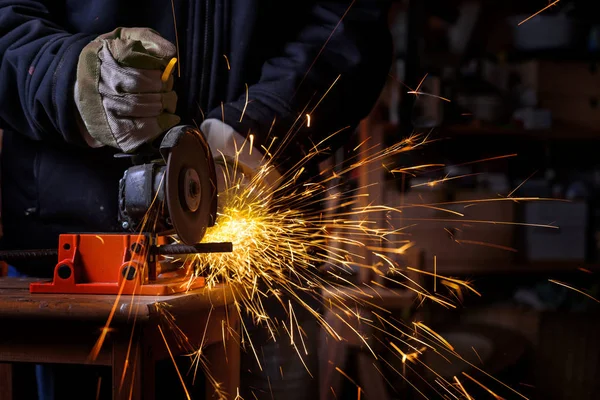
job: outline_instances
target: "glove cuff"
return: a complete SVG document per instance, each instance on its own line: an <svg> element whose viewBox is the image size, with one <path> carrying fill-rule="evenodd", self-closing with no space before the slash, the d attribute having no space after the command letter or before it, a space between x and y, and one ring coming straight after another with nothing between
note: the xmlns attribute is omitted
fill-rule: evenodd
<svg viewBox="0 0 600 400"><path fill-rule="evenodd" d="M98 54L104 44L97 39L86 45L80 54L77 69L77 77L75 87L75 102L82 122L85 127L84 138L86 138L86 142L100 142L108 146L119 148L115 138L110 131L108 119L103 106L102 97L99 91L100 77L100 62Z"/></svg>
<svg viewBox="0 0 600 400"><path fill-rule="evenodd" d="M249 148L253 145L249 140L234 130L232 127L217 119L207 119L201 124L200 129L204 135L209 145L214 158L219 159L224 158L235 161L239 164L242 171L253 171L254 174L261 174L260 178L273 190L280 185L281 175L274 165L270 164L262 151L256 147Z"/></svg>
<svg viewBox="0 0 600 400"><path fill-rule="evenodd" d="M76 106L75 115L76 122L80 132L84 140L89 147L94 148L100 148L106 146L102 143L92 137L87 128L85 123L82 118L81 113L79 109L79 102L75 101ZM79 82L76 80L74 88L74 93L75 99L78 95L79 91Z"/></svg>

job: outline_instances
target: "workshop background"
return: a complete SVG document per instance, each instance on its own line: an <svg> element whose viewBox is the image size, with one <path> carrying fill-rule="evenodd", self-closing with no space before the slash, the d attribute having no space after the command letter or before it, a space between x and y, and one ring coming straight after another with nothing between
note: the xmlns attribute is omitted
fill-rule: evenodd
<svg viewBox="0 0 600 400"><path fill-rule="evenodd" d="M420 318L425 320L471 362L529 398L550 399L598 399L600 383L600 323L598 306L600 257L600 76L600 16L592 2L580 1L405 0L396 2L389 19L395 42L395 62L380 102L363 127L367 132L346 147L350 149L373 134L389 145L415 132L426 134L430 143L417 150L402 154L395 161L402 166L443 163L446 169L417 175L382 173L386 180L383 190L371 189L375 196L382 196L387 205L429 204L478 198L493 199L503 196L552 198L560 201L489 202L472 207L456 206L470 220L514 221L516 225L469 223L413 223L411 219L448 219L447 213L425 208L408 208L393 222L406 231L424 253L423 269L437 274L471 281L481 296L466 294L462 308L451 310L429 301L420 306ZM448 380L465 373L481 377L473 366L450 363L430 353L426 357L432 369ZM398 391L389 391L392 398L423 397L410 384L389 374ZM554 224L560 229L533 228L519 224ZM413 382L427 395L428 386L413 375ZM435 185L426 184L432 180L464 176ZM421 374L434 383L436 376L425 369ZM348 399L356 396L352 383L348 383ZM360 379L360 366L355 368L353 377ZM520 23L550 4L541 14ZM479 162L469 162L510 155L514 156ZM481 398L494 398L484 390ZM427 280L427 289L432 289L433 281Z"/></svg>
<svg viewBox="0 0 600 400"><path fill-rule="evenodd" d="M404 166L441 163L451 167L414 177L388 173L379 193L388 205L447 202L473 198L542 197L567 201L528 202L498 201L463 209L469 220L512 221L516 224L420 223L409 231L422 253L422 269L470 281L481 296L465 293L462 308L451 310L426 301L418 309L419 315L471 362L529 398L552 399L598 399L600 364L600 313L596 298L600 297L600 161L598 154L600 139L600 13L594 11L594 2L563 0L522 24L518 24L550 3L545 0L395 0L389 23L395 42L395 61L380 101L364 125L362 135L374 136L389 145L414 132L429 134L430 143L416 151L399 155L396 162ZM425 356L432 369L448 380L464 372L474 376L478 373L468 364L450 364L431 353ZM414 378L418 391L397 376L389 375L390 398L421 398L419 391L428 392L425 383ZM392 222L400 227L409 225L403 218L437 219L441 214L436 209L417 208L406 211ZM339 367L360 384L365 384L355 352ZM356 387L346 379L347 389L336 398L356 398ZM519 224L554 224L560 228L555 230L523 226ZM426 183L441 177L463 177L432 186ZM349 150L361 142L360 133L346 146ZM363 176L358 175L346 185L359 185ZM427 369L421 373L432 382L436 379ZM564 282L584 294L556 283ZM496 246L474 245L476 241Z"/></svg>

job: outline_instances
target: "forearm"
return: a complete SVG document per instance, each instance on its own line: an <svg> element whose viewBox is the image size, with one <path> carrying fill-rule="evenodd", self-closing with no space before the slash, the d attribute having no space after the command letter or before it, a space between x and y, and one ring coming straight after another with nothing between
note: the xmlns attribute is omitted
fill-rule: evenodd
<svg viewBox="0 0 600 400"><path fill-rule="evenodd" d="M12 1L0 0L0 83L0 122L1 126L18 132L37 140L48 139L60 139L79 144L83 143L79 132L73 95L78 57L81 49L93 39L92 35L70 34L55 23L54 17L43 1Z"/></svg>

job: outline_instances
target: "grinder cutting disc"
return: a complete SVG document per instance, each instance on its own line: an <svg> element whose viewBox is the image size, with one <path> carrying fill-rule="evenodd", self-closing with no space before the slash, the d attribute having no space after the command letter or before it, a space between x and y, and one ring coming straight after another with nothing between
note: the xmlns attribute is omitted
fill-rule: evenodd
<svg viewBox="0 0 600 400"><path fill-rule="evenodd" d="M180 240L185 244L192 245L200 242L204 236L207 228L214 225L216 217L217 198L216 177L213 159L208 145L201 132L191 126L178 126L170 130L163 139L160 146L161 152L167 163L167 168L165 178L165 195L168 209L172 224Z"/></svg>

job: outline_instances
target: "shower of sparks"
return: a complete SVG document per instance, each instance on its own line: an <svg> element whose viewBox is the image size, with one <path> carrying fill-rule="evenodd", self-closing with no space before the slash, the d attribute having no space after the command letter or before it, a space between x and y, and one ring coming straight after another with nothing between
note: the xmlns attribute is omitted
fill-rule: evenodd
<svg viewBox="0 0 600 400"><path fill-rule="evenodd" d="M444 168L445 164L426 164L413 166L393 165L399 154L412 151L426 144L429 136L414 135L380 151L370 138L359 143L348 156L346 164L325 170L315 177L305 177L307 165L331 150L326 143L345 129L336 132L313 146L309 153L274 183L266 183L276 166L272 161L291 144L297 125L312 126L311 115L340 78L340 74L316 103L305 106L284 138L273 138L260 149L266 154L261 167L253 176L244 176L238 169L238 156L223 172L226 188L219 196L219 213L215 226L208 229L203 242L233 242L233 252L194 255L195 278L203 276L209 289L221 284L230 284L241 326L239 332L233 332L227 320L215 321L208 317L207 323L221 326L224 346L228 335L239 335L240 345L255 358L261 370L260 353L249 332L247 315L256 324L266 329L272 339L291 346L311 376L318 371L310 371L303 360L308 354L305 333L296 316L298 308L308 311L334 342L344 342L350 334L360 341L373 357L373 366L389 384L384 372L393 372L424 398L429 398L423 391L430 390L441 398L472 398L457 377L444 377L427 364L424 354L434 354L449 362L464 362L487 378L486 385L463 372L464 376L498 399L503 399L488 387L495 385L509 391L512 398L524 396L463 358L444 337L421 321L395 318L383 299L392 295L405 302L407 307L429 301L446 308L456 308L468 292L480 296L469 282L441 275L436 256L432 273L408 262L409 253L419 246L410 239L408 228L421 223L458 223L535 226L558 229L552 225L522 224L511 221L469 220L450 207L460 204L468 205L497 201L517 202L547 200L533 197L512 198L520 186L504 197L423 204L403 204L397 207L374 204L365 192L367 187L348 189L343 183L349 175L383 166L389 173L414 176L425 171L432 173ZM212 376L204 354L204 343L191 343L168 310L168 306L158 303L156 309L160 317L159 331L170 357L174 358L167 336L175 341L179 350L183 349L192 360L194 379L198 370L202 371L219 399L231 397ZM416 208L425 208L448 214L453 218L402 218L411 225L394 227L389 217ZM107 336L121 297L120 291L90 357L96 359ZM287 321L277 320L265 304L267 298L277 299L287 315ZM356 0L353 0L301 80L301 85ZM449 99L420 91L426 74L414 90L400 81L414 96L424 95L448 102ZM250 134L248 143L241 144L237 155L253 151L255 138ZM364 390L336 364L332 368L356 386L358 398ZM457 164L461 166L515 157L511 154ZM431 187L461 177L440 177L423 185ZM515 249L488 243L462 240L464 244L485 245L511 251ZM251 100L249 86L245 84L245 105L240 116L241 121ZM433 277L434 291L430 292L419 277ZM354 278L365 270L375 276L361 283ZM182 373L174 363L187 397L190 398ZM172 2L178 60L179 48L174 6ZM523 23L556 4L557 0L519 24ZM147 215L141 226L151 226L151 215ZM431 379L417 372L417 368L435 377ZM555 280L559 284L591 297L587 294ZM229 58L224 54L227 70L231 69ZM132 341L127 352L126 370L128 366ZM401 291L391 289L384 284L399 286ZM238 389L234 400L243 400ZM325 309L325 314L309 302Z"/></svg>
<svg viewBox="0 0 600 400"><path fill-rule="evenodd" d="M389 216L415 207L430 208L458 217L465 216L445 206L459 204L467 206L478 202L535 200L539 198L514 198L480 199L432 204L406 204L396 207L373 204L361 188L349 189L342 185L343 177L355 171L390 164L394 156L426 145L427 137L415 135L379 151L362 143L350 157L350 164L323 171L317 176L304 178L306 165L327 150L326 143L334 134L313 147L309 154L274 182L267 183L275 168L271 156L281 151L272 144L264 149L263 165L251 176L244 175L238 163L242 152L249 152L249 140L239 145L236 158L226 160L222 174L227 188L219 194L219 210L216 224L208 229L203 242L233 242L233 252L193 255L197 277L204 277L208 289L220 284L232 284L235 308L241 317L240 343L249 354L253 354L259 369L263 369L259 355L261 351L253 341L247 323L253 323L266 329L271 339L292 347L309 374L314 376L304 361L308 351L302 328L296 316L298 307L308 311L334 342L347 340L347 335L354 335L372 355L374 360L397 370L374 349L382 346L402 364L402 375L406 378L406 369L414 370L407 364L418 364L428 368L420 358L427 349L449 361L453 358L466 362L448 341L423 322L404 322L391 318L392 313L377 301L387 294L407 298L407 306L428 300L447 308L456 308L455 300L461 303L466 292L480 295L469 282L440 275L437 257L433 273L419 269L419 265L407 265L408 254L415 245L407 235L406 229L389 223ZM437 374L436 385L456 398L469 396L457 378L452 381ZM287 316L287 322L271 317L272 311L264 304L267 298L275 299ZM528 225L509 221L493 221L440 218L447 222L518 225ZM414 172L440 166L440 163L409 167L394 166L387 170ZM435 289L431 293L414 275L433 276ZM369 270L376 278L357 283L353 276L359 270ZM403 293L385 287L383 281L402 287ZM324 307L335 319L328 319L317 307ZM416 223L435 220L423 218L412 221ZM503 384L489 375L485 375L497 384ZM363 333L364 328L379 335ZM339 373L345 375L338 366L334 366ZM556 227L542 224L531 226ZM445 290L438 287L438 279ZM430 388L437 387L427 382Z"/></svg>
<svg viewBox="0 0 600 400"><path fill-rule="evenodd" d="M472 398L457 377L444 377L427 365L422 355L434 353L450 363L454 359L468 364L496 384L521 397L519 393L461 357L450 343L422 321L395 319L383 298L392 295L406 302L406 308L429 301L446 308L456 308L455 299L460 303L467 292L481 296L468 282L439 274L436 258L433 274L407 261L415 246L407 231L414 225L433 222L556 227L545 225L521 224L510 221L485 221L461 219L465 215L452 209L453 205L493 201L530 201L543 199L503 197L431 204L403 204L398 207L376 204L368 198L367 187L347 188L344 184L349 175L384 167L389 173L415 176L424 171L431 173L444 168L445 164L426 164L413 166L393 165L397 155L415 150L428 142L429 135L414 135L380 151L379 144L365 139L346 157L347 164L335 166L314 177L306 177L307 165L329 152L328 141L346 130L341 130L314 144L307 154L274 183L269 178L277 167L272 161L286 151L300 125L311 127L313 113L341 77L340 74L315 104L307 104L284 138L272 138L260 148L265 154L261 168L252 176L244 175L238 163L240 154L254 151L254 135L241 145L233 162L226 160L223 176L227 188L219 194L219 212L215 226L208 229L203 242L233 242L232 253L199 254L192 256L195 272L193 279L203 277L209 290L220 284L230 284L240 324L239 332L233 332L227 320L211 322L210 313L206 323L221 325L224 346L228 335L239 335L240 344L255 360L261 371L260 348L253 342L248 325L249 321L266 329L272 339L292 347L310 376L316 374L304 363L309 351L304 330L296 316L298 308L307 311L334 342L347 341L350 334L360 341L373 357L373 366L389 384L384 372L393 371L420 395L427 387L441 397ZM160 316L159 332L170 356L174 358L167 337L171 337L191 357L194 377L201 369L219 399L234 395L241 400L240 393L224 393L221 383L212 378L204 353L204 343L191 343L168 310L159 303L155 306ZM394 226L389 217L415 208L425 208L448 214L453 218L404 218L410 226ZM92 353L92 359L97 356L110 328L120 297L120 293ZM272 317L272 310L265 305L266 298L276 299L287 316L286 321ZM415 89L410 89L409 94L430 96L450 103L446 98L422 92L426 74ZM331 368L356 385L359 398L364 390L336 364ZM245 84L245 105L240 116L241 121L251 100L249 86ZM466 165L516 156L512 154L458 164ZM432 186L462 177L441 177L426 184ZM432 293L418 277L432 277L434 288ZM432 382L418 373L416 367L434 374ZM357 282L355 277L367 270L371 278ZM325 43L300 83L301 85L325 47ZM353 0L330 35L333 35L353 4ZM468 378L498 398L488 387L465 374ZM180 380L188 397L182 373L175 365ZM150 212L141 226L152 226ZM414 374L421 385L408 378L407 372ZM231 61L223 54L229 71ZM397 286L402 290L391 289L385 284ZM381 183L371 182L370 187Z"/></svg>
<svg viewBox="0 0 600 400"><path fill-rule="evenodd" d="M275 169L271 156L281 151L273 145L262 149L266 155L259 170L252 176L244 175L238 163L242 152L249 152L253 138L240 145L235 158L226 160L222 173L227 188L219 195L219 210L216 224L207 230L203 242L233 242L233 252L199 254L186 261L194 263L194 278L203 277L209 290L219 284L231 284L235 310L240 318L239 342L262 370L259 345L253 342L247 323L253 323L266 329L272 340L291 346L311 377L316 373L308 368L305 359L309 352L304 331L296 315L299 308L308 311L333 341L338 342L348 340L348 334L360 341L373 357L374 364L399 374L407 384L422 393L406 372L414 374L419 381L441 396L448 393L455 398L464 398L467 393L458 379L445 378L429 367L423 357L424 352L434 353L451 363L453 359L467 363L447 340L423 322L395 319L383 299L391 295L406 302L406 308L429 301L451 310L461 304L466 293L482 296L466 281L441 275L436 256L433 272L422 270L422 266L406 262L417 244L410 240L409 228L423 222L441 221L448 222L536 226L556 228L550 225L531 225L508 221L466 220L465 215L446 207L494 201L531 201L544 199L503 197L423 204L411 204L403 200L400 207L372 203L362 188L347 189L344 177L356 171L388 165L388 171L430 171L442 164L427 164L409 167L393 166L391 160L399 154L412 151L427 144L427 136L414 135L378 152L364 142L349 155L349 164L336 166L304 180L306 165L327 150L326 142L335 134L315 145L309 153L273 183L267 179ZM228 395L210 374L210 369L203 352L204 342L192 344L165 307L156 306L163 326L160 331L168 349L166 334L174 336L179 349L184 349L193 360L194 378L197 370L204 372L217 397L223 399ZM453 218L402 218L411 225L398 227L390 222L390 214L402 214L417 207L450 214ZM267 297L277 300L287 316L285 321L272 317L272 311L264 304ZM117 300L92 354L96 356L107 334L117 306ZM518 395L524 397L473 364L469 364L491 381ZM206 324L218 323L222 328L224 345L226 335L232 334L227 321L210 321L210 314ZM436 377L432 382L417 373L415 366L426 369ZM363 282L353 279L363 270L374 276ZM430 291L419 277L433 277L434 290ZM150 212L142 223L152 225ZM385 283L401 287L400 291L390 289ZM333 366L339 373L344 374L338 366ZM381 348L389 355L382 356ZM490 383L479 383L487 388Z"/></svg>
<svg viewBox="0 0 600 400"><path fill-rule="evenodd" d="M545 7L533 14L518 24L519 26L535 17L536 16L560 2L562 0L555 0L555 1L549 4Z"/></svg>

